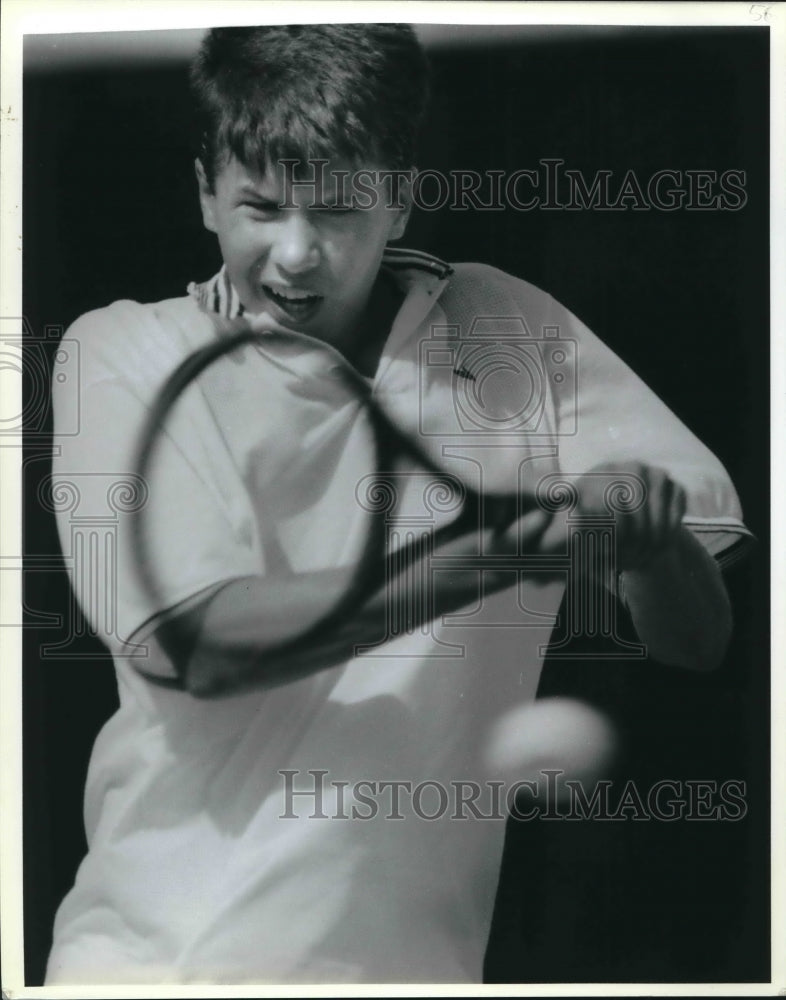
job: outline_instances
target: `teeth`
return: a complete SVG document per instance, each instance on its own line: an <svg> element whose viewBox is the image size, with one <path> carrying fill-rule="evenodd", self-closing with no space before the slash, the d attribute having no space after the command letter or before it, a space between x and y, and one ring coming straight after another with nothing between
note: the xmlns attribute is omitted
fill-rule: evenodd
<svg viewBox="0 0 786 1000"><path fill-rule="evenodd" d="M290 301L304 301L317 298L319 297L315 295L301 290L289 288L269 288L268 290L275 296Z"/></svg>

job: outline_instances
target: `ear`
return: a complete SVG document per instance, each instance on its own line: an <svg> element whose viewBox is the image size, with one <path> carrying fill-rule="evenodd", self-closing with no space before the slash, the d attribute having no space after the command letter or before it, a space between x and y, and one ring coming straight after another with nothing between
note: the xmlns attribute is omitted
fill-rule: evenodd
<svg viewBox="0 0 786 1000"><path fill-rule="evenodd" d="M215 194L209 183L201 160L198 157L195 161L195 169L199 191L199 195L204 227L211 232L217 232L217 225L215 215Z"/></svg>
<svg viewBox="0 0 786 1000"><path fill-rule="evenodd" d="M407 173L399 175L397 196L396 200L397 206L395 210L397 214L391 228L390 240L396 240L403 236L411 213L413 204L413 187L416 170L413 166Z"/></svg>

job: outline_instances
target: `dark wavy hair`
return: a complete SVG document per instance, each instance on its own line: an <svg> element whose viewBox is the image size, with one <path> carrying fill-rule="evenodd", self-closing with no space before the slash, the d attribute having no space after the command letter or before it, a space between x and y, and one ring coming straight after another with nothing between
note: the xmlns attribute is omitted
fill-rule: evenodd
<svg viewBox="0 0 786 1000"><path fill-rule="evenodd" d="M364 164L404 170L413 165L417 135L428 98L428 72L425 56L411 25L362 23L217 28L207 32L191 69L191 83L196 102L199 155L211 187L220 168L232 154L246 167L264 170L279 159L340 159L357 166Z"/></svg>

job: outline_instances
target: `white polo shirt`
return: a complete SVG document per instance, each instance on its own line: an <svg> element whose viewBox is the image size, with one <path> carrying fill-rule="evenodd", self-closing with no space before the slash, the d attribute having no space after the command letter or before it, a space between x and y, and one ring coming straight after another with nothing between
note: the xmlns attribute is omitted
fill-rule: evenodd
<svg viewBox="0 0 786 1000"><path fill-rule="evenodd" d="M129 513L114 511L110 545L98 546L87 568L73 551L74 507L57 515L76 595L114 656L121 706L102 730L93 749L84 804L89 851L57 916L47 983L177 983L480 982L502 851L505 821L487 796L478 803L485 820L461 803L460 787L489 786L483 751L493 725L514 705L532 700L565 583L529 573L515 586L326 670L274 689L206 701L150 682L143 674L173 674L151 634L163 614L233 578L353 565L373 499L363 493L376 471L364 409L331 389L331 357L305 348L275 362L253 345L217 362L179 400L159 444L145 505L161 595L156 607L135 574ZM689 492L686 522L717 557L747 536L733 487L719 462L635 376L570 313L532 285L480 264L446 266L425 255L397 251L384 261L407 293L380 360L372 391L391 417L468 482L511 491L612 461L643 460L666 468ZM80 318L67 333L81 349L80 434L56 439L55 483L78 483L82 511L106 505L107 481L131 476L139 430L164 379L188 354L217 336L211 314L239 311L221 276L187 297L144 306L124 300ZM391 547L456 515L429 487L434 481L409 471L389 479L398 500L390 515ZM516 375L516 340L531 344ZM56 415L72 402L54 385ZM544 360L542 345L556 337L557 354ZM529 372L531 390L522 404L521 373ZM112 611L99 610L101 592Z"/></svg>

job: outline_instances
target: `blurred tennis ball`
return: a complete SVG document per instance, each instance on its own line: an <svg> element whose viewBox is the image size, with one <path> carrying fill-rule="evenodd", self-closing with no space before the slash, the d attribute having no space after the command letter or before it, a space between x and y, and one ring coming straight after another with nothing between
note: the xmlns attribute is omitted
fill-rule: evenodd
<svg viewBox="0 0 786 1000"><path fill-rule="evenodd" d="M485 746L484 761L489 775L509 782L542 779L542 770L553 769L563 771L562 780L571 779L586 781L598 780L611 770L619 749L619 738L609 718L598 710L576 699L553 697L518 706L505 714L493 727Z"/></svg>

